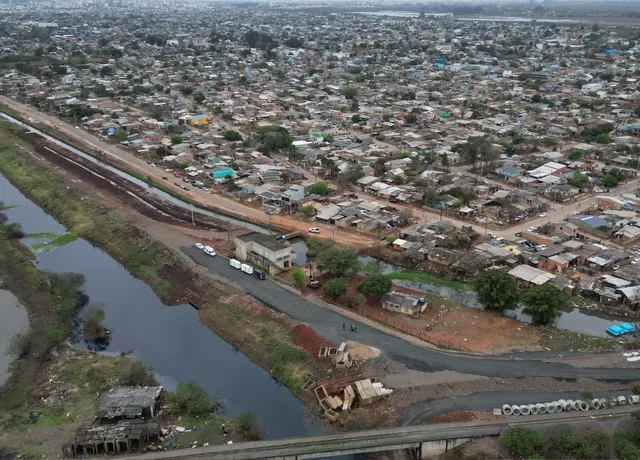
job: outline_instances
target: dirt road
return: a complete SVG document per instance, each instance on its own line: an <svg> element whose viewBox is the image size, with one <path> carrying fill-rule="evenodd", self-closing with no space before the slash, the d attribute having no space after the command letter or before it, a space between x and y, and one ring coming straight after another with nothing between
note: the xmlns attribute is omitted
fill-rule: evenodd
<svg viewBox="0 0 640 460"><path fill-rule="evenodd" d="M316 223L311 224L303 222L284 216L268 216L263 210L250 207L222 195L208 193L196 188L191 188L187 193L169 181L168 185L173 188L177 194L191 199L204 206L220 210L224 213L265 225L278 227L287 231L307 233L310 227L317 227L321 231L317 237L334 239L339 244L356 247L365 247L372 246L376 239L366 235L351 233L332 226ZM163 169L149 165L144 161L118 146L103 141L82 129L73 126L57 118L38 111L26 105L0 95L0 101L23 116L31 119L36 123L43 123L88 146L88 153L100 152L108 157L124 163L132 169L159 182L164 182L162 178L166 173Z"/></svg>

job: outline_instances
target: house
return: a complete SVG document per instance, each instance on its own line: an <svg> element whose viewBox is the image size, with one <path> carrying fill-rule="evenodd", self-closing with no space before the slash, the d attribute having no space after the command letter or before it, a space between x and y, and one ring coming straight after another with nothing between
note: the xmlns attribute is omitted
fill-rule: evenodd
<svg viewBox="0 0 640 460"><path fill-rule="evenodd" d="M144 417L154 417L157 410L159 410L160 396L164 387L158 386L156 387L121 387L113 388L102 396L98 412L98 418L114 421L124 419L130 419Z"/></svg>
<svg viewBox="0 0 640 460"><path fill-rule="evenodd" d="M382 298L382 308L389 311L402 313L416 317L425 310L427 303L418 297L396 291L391 291Z"/></svg>
<svg viewBox="0 0 640 460"><path fill-rule="evenodd" d="M290 269L294 259L291 246L275 239L274 237L256 232L252 232L247 234L239 236L235 238L235 254L238 259L260 266L272 274L275 274Z"/></svg>
<svg viewBox="0 0 640 460"><path fill-rule="evenodd" d="M542 285L555 278L555 275L531 266L522 264L524 265L518 265L508 272L512 276L518 280L520 286L527 288L533 286Z"/></svg>

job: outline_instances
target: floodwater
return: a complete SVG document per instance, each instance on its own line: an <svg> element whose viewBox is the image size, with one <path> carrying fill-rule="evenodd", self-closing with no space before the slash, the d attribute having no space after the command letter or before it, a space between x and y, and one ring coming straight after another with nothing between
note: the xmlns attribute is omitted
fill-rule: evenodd
<svg viewBox="0 0 640 460"><path fill-rule="evenodd" d="M303 406L285 387L277 382L266 372L199 322L197 311L188 305L167 307L145 283L129 274L125 268L103 251L93 246L84 239L78 239L53 251L36 254L39 268L57 272L76 272L85 275L84 292L88 295L90 304L102 304L106 315L104 325L112 331L110 340L100 343L75 343L79 348L89 348L112 353L129 350L155 370L161 383L170 391L179 382L196 381L210 392L211 396L223 398L227 416L234 418L246 410L256 413L267 430L266 437L270 439L318 434L320 430L312 426L305 417ZM24 233L66 232L63 226L26 198L0 174L0 196L6 205L14 207L5 211L9 221L22 223ZM1 325L5 325L4 303L0 297ZM25 238L24 243L32 244L40 240Z"/></svg>
<svg viewBox="0 0 640 460"><path fill-rule="evenodd" d="M9 291L0 289L0 329L0 387L7 381L10 376L9 368L11 364L16 357L10 349L11 343L18 334L26 333L29 325L28 315L26 309L19 303L17 298ZM3 284L0 279L0 286Z"/></svg>

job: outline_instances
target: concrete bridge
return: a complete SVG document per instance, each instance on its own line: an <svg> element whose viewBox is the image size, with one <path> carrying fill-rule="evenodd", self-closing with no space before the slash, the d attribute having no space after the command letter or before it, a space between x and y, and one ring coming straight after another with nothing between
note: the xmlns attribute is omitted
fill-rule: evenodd
<svg viewBox="0 0 640 460"><path fill-rule="evenodd" d="M417 459L425 459L445 452L473 439L488 436L497 436L507 428L518 426L532 428L574 422L582 420L605 419L627 416L638 408L634 406L622 406L605 410L578 412L565 412L540 416L512 417L500 422L472 422L437 424L381 429L320 436L251 442L228 445L209 446L200 448L148 453L125 458L130 458L134 460L199 459L247 460L252 459L268 459L301 460L362 453L409 449Z"/></svg>

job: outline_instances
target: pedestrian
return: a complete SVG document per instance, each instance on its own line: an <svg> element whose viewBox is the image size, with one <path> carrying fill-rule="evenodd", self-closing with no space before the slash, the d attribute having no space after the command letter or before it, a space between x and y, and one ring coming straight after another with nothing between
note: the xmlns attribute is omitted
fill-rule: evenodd
<svg viewBox="0 0 640 460"><path fill-rule="evenodd" d="M357 332L357 326L354 326L354 332Z"/></svg>
<svg viewBox="0 0 640 460"><path fill-rule="evenodd" d="M345 330L345 323L343 323L343 330Z"/></svg>
<svg viewBox="0 0 640 460"><path fill-rule="evenodd" d="M350 329L353 333L353 325L350 325Z"/></svg>

